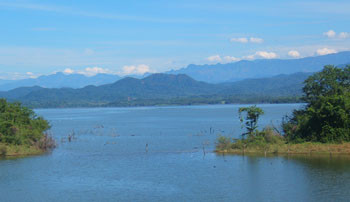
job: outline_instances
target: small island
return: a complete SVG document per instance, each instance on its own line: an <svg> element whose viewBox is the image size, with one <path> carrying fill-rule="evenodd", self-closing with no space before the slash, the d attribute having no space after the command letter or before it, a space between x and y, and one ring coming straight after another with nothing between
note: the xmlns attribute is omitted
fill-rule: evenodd
<svg viewBox="0 0 350 202"><path fill-rule="evenodd" d="M33 110L22 106L20 103L9 103L4 99L0 99L0 157L22 156L35 155L41 154L51 150L56 146L55 141L46 132L50 127L49 123L44 119L36 115Z"/></svg>
<svg viewBox="0 0 350 202"><path fill-rule="evenodd" d="M240 139L231 138L223 136L219 136L216 146L216 153L250 154L309 154L313 153L318 154L350 154L350 66L343 68L339 68L329 65L320 72L316 73L305 80L303 89L304 95L302 99L306 104L304 108L293 111L292 116L283 118L281 127L269 126L260 131L258 129L258 120L260 116L264 114L263 110L255 106L240 108L238 112L242 126L246 128L246 132L242 134Z"/></svg>

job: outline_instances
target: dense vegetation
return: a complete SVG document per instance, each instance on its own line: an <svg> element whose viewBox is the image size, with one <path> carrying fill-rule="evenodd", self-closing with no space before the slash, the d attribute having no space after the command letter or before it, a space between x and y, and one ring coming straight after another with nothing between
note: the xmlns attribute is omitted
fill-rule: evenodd
<svg viewBox="0 0 350 202"><path fill-rule="evenodd" d="M350 141L350 66L343 68L337 68L333 66L326 66L322 71L311 76L306 80L303 90L305 94L302 98L307 104L306 108L299 110L295 110L293 114L283 125L286 136L289 140L299 142L305 141L330 142L337 142Z"/></svg>
<svg viewBox="0 0 350 202"><path fill-rule="evenodd" d="M49 123L41 117L38 117L32 110L22 106L18 103L9 103L4 99L0 99L0 147L1 145L0 152L3 156L6 152L6 146L13 146L11 145L22 146L35 147L39 149L44 150L54 147L54 141L49 137L44 132L50 128Z"/></svg>
<svg viewBox="0 0 350 202"><path fill-rule="evenodd" d="M231 151L235 152L239 151L262 152L260 151L279 152L293 152L297 153L310 152L315 149L319 151L328 152L339 152L344 151L348 152L349 143L345 143L346 147L339 147L329 144L346 142L350 142L350 66L343 68L339 68L332 66L325 66L321 72L316 73L305 80L303 89L304 95L301 99L307 103L304 109L295 110L291 117L287 117L283 122L282 127L284 134L274 127L268 126L259 132L257 125L259 117L264 114L263 110L255 106L240 108L238 112L241 122L246 128L247 132L243 133L241 139L233 139L222 136L218 138L217 151ZM317 143L328 143L324 146L321 146Z"/></svg>

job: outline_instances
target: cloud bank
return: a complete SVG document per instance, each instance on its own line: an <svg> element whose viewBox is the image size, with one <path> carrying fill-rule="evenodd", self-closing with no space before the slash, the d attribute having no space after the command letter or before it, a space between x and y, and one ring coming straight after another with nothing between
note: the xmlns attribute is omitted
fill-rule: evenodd
<svg viewBox="0 0 350 202"><path fill-rule="evenodd" d="M326 48L323 48L319 49L315 52L319 55L324 55L336 53L338 52L334 49Z"/></svg>
<svg viewBox="0 0 350 202"><path fill-rule="evenodd" d="M139 64L141 65L133 65L127 66L123 66L123 70L118 74L125 75L134 74L138 75L142 75L146 73L153 73L156 71L151 70L149 66L144 64Z"/></svg>

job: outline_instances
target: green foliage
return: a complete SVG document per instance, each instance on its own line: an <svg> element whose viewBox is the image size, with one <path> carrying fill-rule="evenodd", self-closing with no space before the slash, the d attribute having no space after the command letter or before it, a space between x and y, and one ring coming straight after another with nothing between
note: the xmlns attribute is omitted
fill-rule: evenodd
<svg viewBox="0 0 350 202"><path fill-rule="evenodd" d="M255 133L258 126L257 125L259 117L264 114L264 111L262 109L255 106L252 106L248 107L242 107L238 110L240 122L242 123L242 128L243 126L243 122L247 130L247 132L242 134L242 136L248 135L252 135ZM246 115L244 118L242 113L246 113Z"/></svg>
<svg viewBox="0 0 350 202"><path fill-rule="evenodd" d="M49 123L42 118L37 116L33 111L25 107L23 107L18 103L9 103L4 99L0 99L0 143L8 144L13 145L33 145L41 139L44 135L43 133L50 128Z"/></svg>
<svg viewBox="0 0 350 202"><path fill-rule="evenodd" d="M7 147L4 145L0 145L0 158L2 156L6 156L7 152Z"/></svg>
<svg viewBox="0 0 350 202"><path fill-rule="evenodd" d="M235 150L254 149L261 150L265 151L276 145L282 145L286 143L285 138L278 133L273 129L270 127L266 127L261 131L256 130L252 135L250 135L245 139L231 139L227 137L221 136L219 137L216 145L216 149L219 151L228 150Z"/></svg>
<svg viewBox="0 0 350 202"><path fill-rule="evenodd" d="M231 144L231 139L227 137L223 136L219 136L217 140L217 148L221 150L229 148Z"/></svg>
<svg viewBox="0 0 350 202"><path fill-rule="evenodd" d="M350 66L348 66L343 69L328 65L322 71L311 76L306 80L303 90L305 94L302 98L307 104L304 109L296 110L293 113L292 117L287 117L282 126L286 136L290 141L297 142L310 141L327 143L328 142L337 142L350 141Z"/></svg>
<svg viewBox="0 0 350 202"><path fill-rule="evenodd" d="M252 149L252 148L261 150L266 151L273 145L278 145L285 144L285 140L283 136L282 136L271 127L266 127L261 131L258 130L258 120L260 116L264 114L264 112L262 109L255 106L251 106L249 107L245 107L239 108L238 112L239 114L239 118L242 124L242 127L245 126L248 132L242 134L242 136L249 135L244 139L231 139L227 137L221 136L219 137L217 142L216 147L218 151L231 150L239 150ZM245 113L246 117L243 117L243 113Z"/></svg>

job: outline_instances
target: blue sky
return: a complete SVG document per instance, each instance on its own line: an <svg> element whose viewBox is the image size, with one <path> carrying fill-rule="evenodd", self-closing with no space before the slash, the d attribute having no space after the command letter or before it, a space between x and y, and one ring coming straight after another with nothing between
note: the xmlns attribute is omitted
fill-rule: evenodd
<svg viewBox="0 0 350 202"><path fill-rule="evenodd" d="M247 1L204 0L196 1L187 0L167 1L111 1L101 0L97 1L87 0L65 1L61 0L41 1L4 1L0 0L0 79L16 79L41 75L61 71L91 75L98 73L129 74L141 74L145 72L161 72L186 66L190 64L204 64L233 62L243 59L255 59L294 58L325 54L347 50L350 46L350 1L320 1L255 0Z"/></svg>

